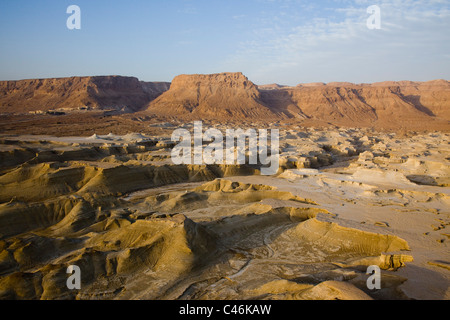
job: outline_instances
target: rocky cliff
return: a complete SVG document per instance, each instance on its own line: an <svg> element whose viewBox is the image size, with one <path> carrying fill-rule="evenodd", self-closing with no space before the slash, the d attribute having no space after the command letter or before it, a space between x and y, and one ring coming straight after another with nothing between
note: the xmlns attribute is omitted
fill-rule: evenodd
<svg viewBox="0 0 450 320"><path fill-rule="evenodd" d="M223 73L210 75L182 75L175 78L169 90L150 103L146 111L157 115L187 119L207 119L224 120L233 119L274 120L293 119L348 126L370 126L386 128L402 128L421 129L425 127L440 129L449 127L450 113L449 103L450 99L450 84L446 79L427 82L394 81L369 84L353 84L348 82L318 83L301 84L295 87L287 87L276 84L256 86L240 73Z"/></svg>
<svg viewBox="0 0 450 320"><path fill-rule="evenodd" d="M82 109L119 110L130 112L140 111L146 116L177 119L188 121L206 119L220 121L224 120L277 121L297 121L301 124L318 126L329 125L365 127L422 130L450 130L450 82L445 80L437 80L426 82L402 81L398 82L390 81L371 84L353 84L348 82L318 83L300 84L294 88L277 84L257 86L241 73L222 73L206 75L182 75L175 77L172 83L160 82L141 82L137 78L114 76L92 77L78 77L54 79L42 79L0 82L0 113L17 113L21 114L38 111L60 110L67 111Z"/></svg>
<svg viewBox="0 0 450 320"><path fill-rule="evenodd" d="M130 111L136 111L168 89L170 83L150 83L140 82L137 78L116 76L98 76L94 77L80 77L22 80L18 81L0 81L0 112L5 113L17 113L35 111L39 110L44 111L62 109L70 110L90 108L91 109L105 109L112 108L120 109L126 107Z"/></svg>
<svg viewBox="0 0 450 320"><path fill-rule="evenodd" d="M262 101L278 113L283 113L291 118L296 118L323 121L339 125L350 125L365 126L419 128L427 126L431 129L435 125L440 128L449 126L450 114L450 82L443 80L437 80L426 82L413 82L409 81L393 82L386 82L370 84L333 83L327 84L320 83L301 85L273 90L261 90Z"/></svg>
<svg viewBox="0 0 450 320"><path fill-rule="evenodd" d="M269 106L264 103L261 99L261 94L257 87L241 73L220 73L222 74L202 75L181 75L176 77L173 81L169 90L153 101L148 105L147 112L162 115L191 118L203 119L207 118L212 119L226 119L230 118L234 119L251 118L255 119L266 118L278 118L283 115L274 113Z"/></svg>

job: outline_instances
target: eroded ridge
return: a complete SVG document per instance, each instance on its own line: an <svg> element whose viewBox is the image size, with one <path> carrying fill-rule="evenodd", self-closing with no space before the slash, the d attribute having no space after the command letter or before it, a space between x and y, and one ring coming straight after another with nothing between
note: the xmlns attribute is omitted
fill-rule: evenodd
<svg viewBox="0 0 450 320"><path fill-rule="evenodd" d="M448 187L449 158L448 135L438 133L402 138L393 134L371 134L354 129L321 131L309 129L304 131L292 128L282 131L280 168L276 176L262 177L258 168L245 165L174 165L170 160L171 142L169 137L153 137L137 134L122 136L108 135L85 138L5 137L1 145L0 200L0 298L31 299L370 299L403 299L427 297L426 292L445 298L445 287L448 283L448 255L446 251L448 235L450 193ZM382 269L382 289L375 291L366 288L367 266L376 265ZM80 266L82 285L81 290L68 290L66 268L71 265Z"/></svg>
<svg viewBox="0 0 450 320"><path fill-rule="evenodd" d="M408 256L396 255L397 264L385 263L395 256L385 256L383 252L409 250L407 243L398 237L365 232L318 220L319 216L332 214L314 202L266 185L256 185L218 179L186 190L186 185L180 185L178 189L154 194L155 188L129 195L128 199L120 199L110 208L96 210L83 200L72 206L66 204L60 220L47 221L33 229L1 240L1 293L3 298L36 299L74 298L85 299L134 299L138 298L163 299L176 299L291 298L306 299L318 295L324 298L330 298L320 286L339 288L333 290L339 299L355 296L369 298L357 280L364 275L357 268L370 262L385 269L402 267ZM83 288L76 292L66 289L66 270L69 265L80 266ZM263 200L283 201L287 205L277 207L262 203ZM344 286L332 282L344 278L348 280Z"/></svg>

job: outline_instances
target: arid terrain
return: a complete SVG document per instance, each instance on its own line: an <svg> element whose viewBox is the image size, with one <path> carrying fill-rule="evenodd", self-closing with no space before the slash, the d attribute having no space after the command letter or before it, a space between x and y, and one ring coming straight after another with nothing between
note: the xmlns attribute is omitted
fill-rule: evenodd
<svg viewBox="0 0 450 320"><path fill-rule="evenodd" d="M275 85L256 86L239 72L211 75L180 75L171 83L146 83L127 77L94 77L0 82L0 299L306 299L450 299L450 252L449 248L450 200L450 85L449 81L412 82L304 84L294 87ZM215 128L223 132L231 128L280 130L280 162L277 174L263 177L260 165L236 164L197 165L172 163L172 131L182 128L192 131L194 120L202 120L204 129ZM372 265L382 268L381 290L367 289L367 268ZM69 290L66 285L69 265L80 266L82 285L80 290Z"/></svg>
<svg viewBox="0 0 450 320"><path fill-rule="evenodd" d="M95 134L124 134L136 132L151 134L158 133L147 125L169 121L188 122L195 120L210 120L245 127L255 122L266 128L269 123L295 124L305 127L346 127L369 128L381 131L439 131L448 132L450 128L450 82L446 80L437 80L425 82L391 81L370 84L334 83L312 83L290 87L273 84L257 86L241 73L223 73L208 75L181 75L174 78L172 82L144 82L132 77L110 76L39 79L15 81L0 81L0 134L27 134L65 136L89 136Z"/></svg>

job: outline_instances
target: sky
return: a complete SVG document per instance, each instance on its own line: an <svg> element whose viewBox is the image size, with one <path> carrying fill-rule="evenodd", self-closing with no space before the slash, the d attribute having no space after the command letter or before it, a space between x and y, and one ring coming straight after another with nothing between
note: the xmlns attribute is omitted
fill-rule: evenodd
<svg viewBox="0 0 450 320"><path fill-rule="evenodd" d="M277 83L287 85L295 85L299 83L345 81L356 83L369 83L385 81L450 79L450 0L421 1L417 0L338 0L316 1L292 0L57 0L0 0L0 80L11 80L79 76L108 75L134 76L144 81L170 81L179 74L205 74L225 72L242 72L255 84ZM69 29L66 22L72 16L66 12L69 5L77 5L81 11L81 29ZM380 8L380 29L368 29L367 20L372 16L366 9L374 4Z"/></svg>

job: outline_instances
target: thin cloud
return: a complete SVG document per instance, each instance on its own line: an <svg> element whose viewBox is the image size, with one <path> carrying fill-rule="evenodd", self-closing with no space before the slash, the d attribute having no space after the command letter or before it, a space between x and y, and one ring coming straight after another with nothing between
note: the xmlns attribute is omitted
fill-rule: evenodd
<svg viewBox="0 0 450 320"><path fill-rule="evenodd" d="M393 63L403 57L412 64L409 69L401 72L413 78L427 77L433 71L420 75L421 69L413 73L415 65L423 63L438 68L441 63L440 70L450 72L448 57L450 38L446 30L450 30L450 15L449 4L441 1L429 1L427 5L420 1L379 1L382 17L382 30L370 30L365 26L369 15L366 10L374 1L358 1L342 1L347 6L339 8L326 8L335 11L335 18L323 17L312 18L291 29L284 29L274 22L271 26L264 20L264 27L254 31L255 37L251 40L241 43L240 48L226 63L230 65L239 65L247 69L247 73L265 80L270 73L293 83L300 80L305 70L315 70L310 65L317 65L317 69L321 69L320 65L338 65L329 72L337 80L351 80L345 69L356 68L368 71L353 81L387 80L391 72L385 72ZM433 55L433 59L440 59L432 63L426 61L429 57L423 54ZM341 78L336 75L340 70ZM364 57L371 60L365 61Z"/></svg>

